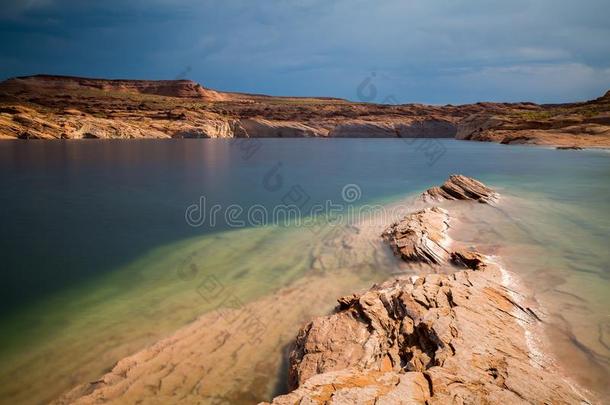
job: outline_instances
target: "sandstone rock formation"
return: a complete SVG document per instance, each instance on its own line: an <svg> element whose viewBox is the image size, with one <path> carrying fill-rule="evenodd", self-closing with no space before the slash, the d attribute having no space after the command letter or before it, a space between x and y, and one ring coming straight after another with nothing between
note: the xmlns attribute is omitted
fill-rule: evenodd
<svg viewBox="0 0 610 405"><path fill-rule="evenodd" d="M486 141L496 142L506 144L531 144L552 145L569 147L573 146L584 147L607 147L610 134L610 90L605 95L595 100L581 103L539 106L531 104L528 109L499 109L479 112L459 121L456 139Z"/></svg>
<svg viewBox="0 0 610 405"><path fill-rule="evenodd" d="M293 138L310 137L323 136L326 131L306 125L302 123L293 121L274 121L263 119L244 119L239 121L239 130L234 132L236 137L263 138Z"/></svg>
<svg viewBox="0 0 610 405"><path fill-rule="evenodd" d="M410 124L401 124L397 126L398 136L402 138L454 138L457 132L457 125L449 121L434 119L425 119L420 121L416 121Z"/></svg>
<svg viewBox="0 0 610 405"><path fill-rule="evenodd" d="M341 299L338 311L332 315L315 319L299 332L290 361L291 383L296 390L287 395L276 398L272 404L308 403L315 404L370 403L401 404L490 403L499 404L538 403L579 404L585 399L546 364L540 364L532 354L524 335L524 327L539 322L533 310L516 301L512 292L500 283L501 276L498 268L488 265L480 271L463 270L450 275L432 274L414 281L402 279L389 281L366 292Z"/></svg>
<svg viewBox="0 0 610 405"><path fill-rule="evenodd" d="M336 405L371 404L401 404L405 405L424 404L430 399L431 395L428 381L423 373L404 373L351 369L342 370L315 375L308 380L297 390L289 394L278 397L273 400L273 404L280 405L309 404L332 404Z"/></svg>
<svg viewBox="0 0 610 405"><path fill-rule="evenodd" d="M481 257L475 252L449 252L448 247L451 241L448 235L450 215L445 209L437 207L431 207L410 214L388 227L382 234L382 238L387 241L395 254L407 262L417 262L432 265L440 265L445 263L450 259L456 264L472 268L476 267L476 260L481 261ZM489 203L497 200L498 194L493 190L475 179L461 175L452 175L439 187L433 187L425 191L422 195L422 199L427 202L439 202L445 200L457 200L476 201L482 203Z"/></svg>
<svg viewBox="0 0 610 405"><path fill-rule="evenodd" d="M401 138L453 138L457 132L457 126L454 122L437 119L426 119L411 122L405 121L389 121L381 122L361 120L353 120L346 123L336 125L328 134L329 137L348 138L392 138L396 137Z"/></svg>
<svg viewBox="0 0 610 405"><path fill-rule="evenodd" d="M434 207L410 214L383 233L406 260L427 265L433 272L422 277L397 277L361 292L338 298L338 306L331 315L315 318L299 331L289 357L289 385L292 391L273 399L272 404L432 404L461 403L465 404L588 403L586 399L560 375L550 360L541 355L530 336L541 323L537 308L530 305L513 286L504 284L506 272L493 260L448 238L450 211ZM56 400L57 404L129 403L230 403L264 397L269 391L260 381L280 367L279 348L290 339L279 325L287 320L296 326L305 315L304 302L323 313L329 310L321 297L337 293L345 279L355 277L353 269L346 268L345 272L331 277L311 275L272 295L247 304L239 304L203 315L174 334L120 361L108 372L95 381L75 387ZM477 185L470 178L462 184Z"/></svg>
<svg viewBox="0 0 610 405"><path fill-rule="evenodd" d="M448 180L439 187L432 187L423 194L424 201L460 200L473 200L482 203L490 203L497 199L497 193L480 182L474 179L461 175L451 175Z"/></svg>
<svg viewBox="0 0 610 405"><path fill-rule="evenodd" d="M40 75L10 79L0 83L0 139L165 138L290 137L381 137L388 138L440 137L509 143L527 143L566 146L610 146L610 105L607 95L591 102L557 106L541 106L529 103L483 103L455 106L437 106L416 104L390 105L357 103L331 98L273 97L261 95L225 93L209 89L189 80L115 80Z"/></svg>
<svg viewBox="0 0 610 405"><path fill-rule="evenodd" d="M589 402L554 367L551 361L539 353L531 338L531 329L539 327L540 318L513 287L505 284L506 272L497 263L474 251L461 249L449 252L447 238L449 213L434 206L409 215L389 228L383 235L395 251L405 260L435 265L438 269L451 263L467 270L456 269L448 274L431 273L423 277L400 277L375 286L365 292L340 298L335 313L317 318L300 330L290 357L289 380L292 392L274 399L271 404L344 404L353 403L398 404L477 404L481 403L506 404L547 403L568 404ZM495 199L495 193L483 184L463 176L453 176L445 184L449 187L427 190L426 195L477 201Z"/></svg>
<svg viewBox="0 0 610 405"><path fill-rule="evenodd" d="M331 130L329 135L332 137L343 138L349 137L358 138L380 138L397 137L398 135L394 126L392 123L384 122L369 122L362 120L355 120L345 123L340 123Z"/></svg>
<svg viewBox="0 0 610 405"><path fill-rule="evenodd" d="M342 285L356 282L357 276L346 272L342 274L305 277L292 285L253 302L242 302L239 296L228 291L220 300L227 303L213 311L207 312L197 319L166 337L120 360L105 373L92 381L79 381L77 385L50 403L57 405L75 404L84 405L105 403L118 404L252 404L269 395L275 383L274 377L281 367L283 354L279 348L293 340L295 331L307 319L309 311L325 313L332 309L328 298L337 296L343 289Z"/></svg>
<svg viewBox="0 0 610 405"><path fill-rule="evenodd" d="M288 355L281 349L293 343L296 331L313 316L331 312L337 297L366 286L371 276L371 268L376 267L382 272L391 273L391 264L386 262L393 258L389 252L370 245L366 229L339 230L338 225L317 228L314 240L309 232L292 234L296 239L282 251L273 251L277 255L294 254L294 249L310 242L316 245L301 258L306 262L310 260L311 269L287 285L258 298L250 300L239 287L223 283L223 279L208 276L206 272L199 271L196 276L191 274L191 258L186 256L183 264L189 270L185 273L178 269L178 277L185 278L183 288L194 294L185 295L175 304L195 306L213 304L200 317L159 340L116 359L116 363L100 374L84 379L81 374L73 376L76 386L63 389L63 395L52 404L188 404L247 405L268 398L277 390L277 375L285 370L282 365ZM52 376L39 384L64 381L64 376ZM235 237L227 234L227 244ZM281 385L286 386L286 378L281 378ZM373 234L379 234L382 228L376 228ZM26 393L12 401L26 397Z"/></svg>
<svg viewBox="0 0 610 405"><path fill-rule="evenodd" d="M449 226L449 217L448 212L440 208L434 207L419 211L409 215L402 220L393 224L381 235L390 245L395 254L406 261L417 262L422 262L428 264L440 264L445 262L449 256L449 252L446 250L449 240L447 233Z"/></svg>
<svg viewBox="0 0 610 405"><path fill-rule="evenodd" d="M107 92L146 94L171 97L190 98L194 97L217 101L225 99L223 94L210 89L207 89L195 82L190 80L125 80L115 79L115 80L66 76L42 75L34 75L36 76L20 77L8 80L9 85L16 85L25 90L38 91L42 89L50 91L62 91L68 88L74 88L100 90Z"/></svg>
<svg viewBox="0 0 610 405"><path fill-rule="evenodd" d="M474 270L480 270L486 267L485 257L477 252L465 250L459 250L451 252L451 263L457 266L468 268Z"/></svg>

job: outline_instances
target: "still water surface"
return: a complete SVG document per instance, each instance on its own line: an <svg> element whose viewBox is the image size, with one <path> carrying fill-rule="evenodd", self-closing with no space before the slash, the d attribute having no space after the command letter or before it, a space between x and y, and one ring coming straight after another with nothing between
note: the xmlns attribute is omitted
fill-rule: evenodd
<svg viewBox="0 0 610 405"><path fill-rule="evenodd" d="M418 144L400 140L347 139L343 140L300 139L233 141L226 140L35 142L0 142L0 238L2 257L0 293L0 403L40 403L54 399L73 386L96 379L118 360L169 334L219 305L201 296L196 277L212 275L244 303L262 299L319 269L320 254L341 257L343 247L320 243L329 232L272 224L231 228L220 216L216 223L192 227L185 220L185 209L205 197L207 205L263 206L271 212L278 204L298 198L304 213L314 204L329 201L344 204L342 191L346 185L356 185L360 192L353 204L393 204L445 180L449 174L460 173L477 178L509 195L511 226L500 227L488 237L500 245L511 270L518 274L549 313L554 325L548 329L560 362L571 364L578 382L593 391L602 392L609 377L610 345L610 278L608 242L610 231L610 154L605 151L558 151L550 149L440 140L445 153L432 160ZM329 292L319 305L331 307L337 291L347 292L387 278L389 272L379 272L379 267L392 267L391 257L375 257L349 276L334 277L338 290ZM264 387L255 399L262 400L275 393L277 372L263 376ZM285 322L284 336L292 334L307 315L319 315L320 308L312 306L311 313ZM346 266L327 260L326 271Z"/></svg>

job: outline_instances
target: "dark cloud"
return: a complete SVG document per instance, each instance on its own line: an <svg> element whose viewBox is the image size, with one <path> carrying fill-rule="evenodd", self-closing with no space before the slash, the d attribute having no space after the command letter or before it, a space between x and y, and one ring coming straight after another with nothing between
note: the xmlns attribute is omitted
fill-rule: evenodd
<svg viewBox="0 0 610 405"><path fill-rule="evenodd" d="M0 75L5 77L43 72L74 75L154 79L176 77L187 71L189 76L205 85L225 90L290 95L325 95L355 99L358 84L371 75L378 92L380 100L390 95L402 102L456 103L483 100L524 100L555 102L596 97L610 87L610 3L606 0L586 0L579 3L565 0L511 1L468 0L416 0L254 1L136 0L128 3L116 1L31 0L19 2L2 2L0 61Z"/></svg>

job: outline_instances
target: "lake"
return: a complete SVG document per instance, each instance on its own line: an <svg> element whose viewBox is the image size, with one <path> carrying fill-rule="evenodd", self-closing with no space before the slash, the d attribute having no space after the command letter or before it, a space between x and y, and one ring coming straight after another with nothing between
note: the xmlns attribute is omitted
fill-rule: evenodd
<svg viewBox="0 0 610 405"><path fill-rule="evenodd" d="M373 239L356 253L342 245L350 226L336 227L314 207L336 207L338 211L369 204L389 206L410 198L454 173L475 177L507 196L503 211L508 219L485 238L499 248L510 270L518 276L548 313L547 338L560 363L571 365L571 375L586 388L605 395L610 374L610 258L608 239L610 226L610 152L602 150L560 151L548 148L504 145L439 139L283 139L24 142L0 141L2 281L0 288L0 403L39 403L51 401L74 386L95 380L121 359L153 343L199 318L223 308L223 303L208 289L210 280L245 306L279 294L302 308L297 312L278 312L274 323L262 335L277 337L277 342L256 350L265 354L265 371L247 364L227 368L225 374L211 372L207 394L248 403L266 399L283 390L281 369L284 347L308 318L330 311L338 295L367 287L405 269ZM305 224L276 209L288 205L295 208ZM268 311L260 308L259 317L266 319ZM302 295L288 294L297 287Z"/></svg>

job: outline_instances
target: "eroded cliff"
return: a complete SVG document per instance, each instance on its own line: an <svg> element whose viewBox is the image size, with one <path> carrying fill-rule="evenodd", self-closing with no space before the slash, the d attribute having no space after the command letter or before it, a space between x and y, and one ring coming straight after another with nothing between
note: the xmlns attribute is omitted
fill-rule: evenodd
<svg viewBox="0 0 610 405"><path fill-rule="evenodd" d="M607 95L591 102L556 106L537 105L530 103L483 103L455 106L437 106L416 104L388 105L357 103L331 98L275 97L214 91L189 80L163 80L159 81L94 79L59 76L40 75L10 79L0 83L0 139L175 138L284 137L382 137L387 138L440 137L512 143L552 144L562 146L610 146L610 108Z"/></svg>

